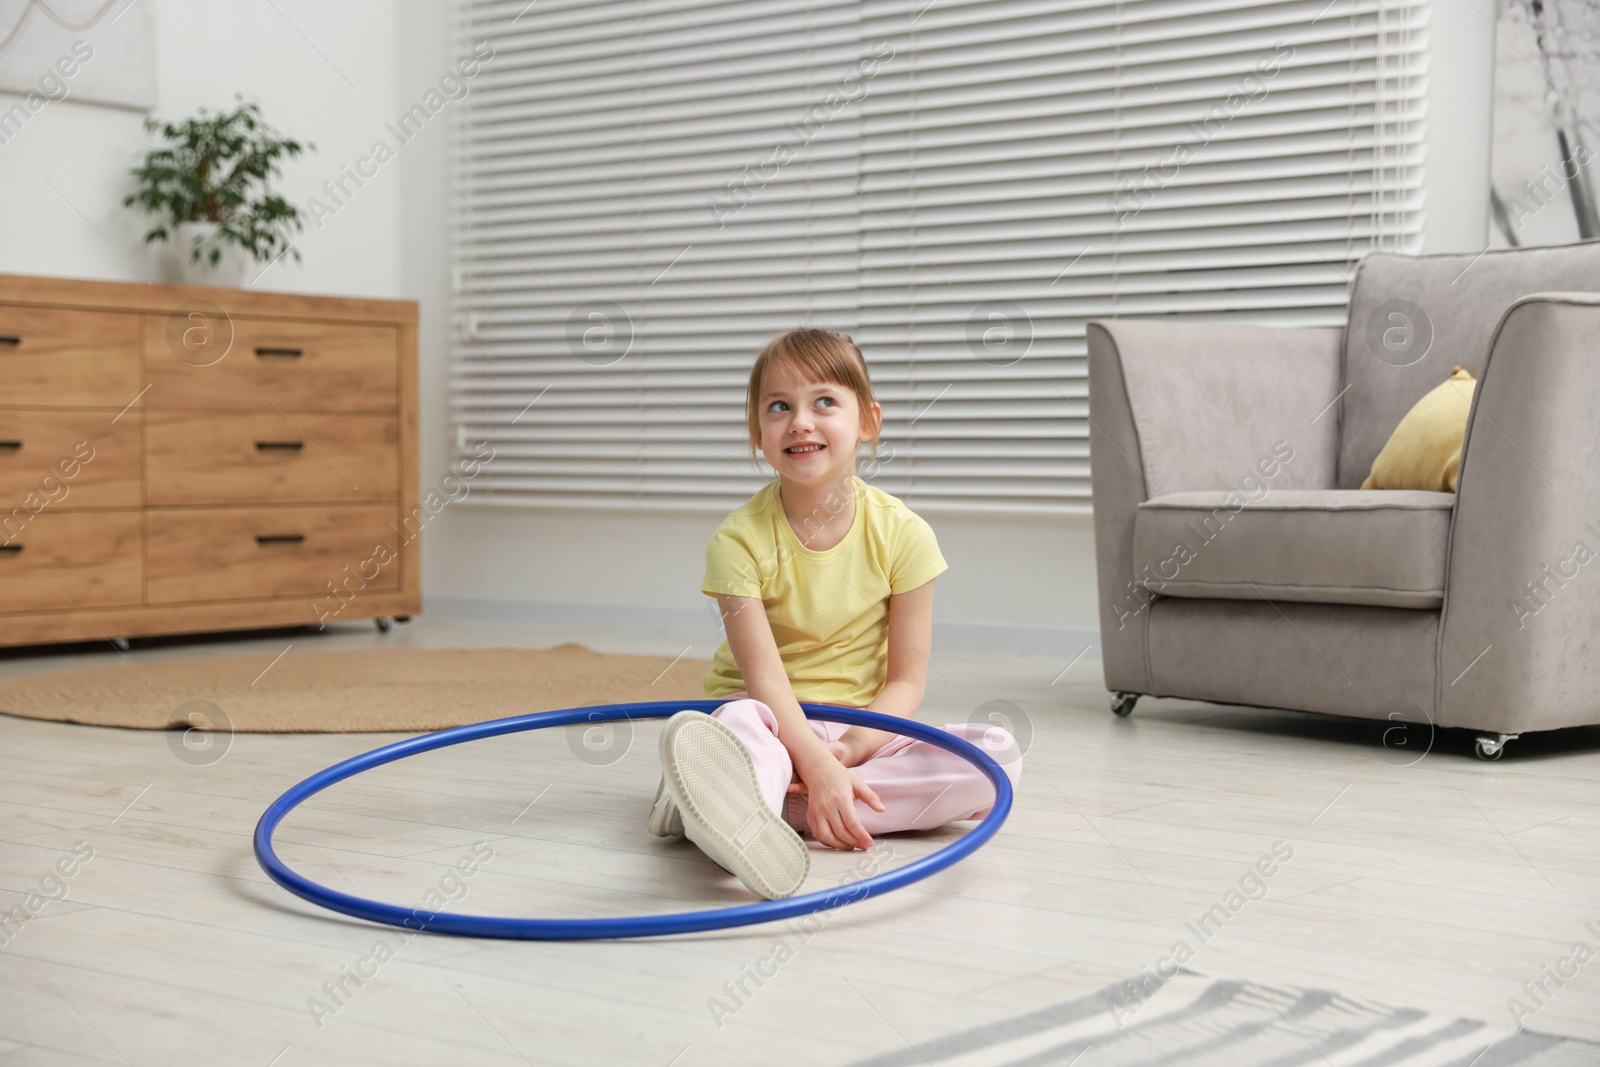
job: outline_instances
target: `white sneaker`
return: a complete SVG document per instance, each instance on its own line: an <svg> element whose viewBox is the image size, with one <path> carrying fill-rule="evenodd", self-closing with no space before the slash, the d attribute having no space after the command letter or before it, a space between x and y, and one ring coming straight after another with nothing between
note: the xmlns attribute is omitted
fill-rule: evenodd
<svg viewBox="0 0 1600 1067"><path fill-rule="evenodd" d="M809 873L810 853L799 834L770 807L761 790L752 759L735 733L707 713L685 709L670 717L659 741L664 793L676 809L685 834L717 864L737 877L753 892L770 900L793 896Z"/></svg>
<svg viewBox="0 0 1600 1067"><path fill-rule="evenodd" d="M666 791L664 776L657 789L647 822L649 832L660 837L683 836L684 826L678 807Z"/></svg>

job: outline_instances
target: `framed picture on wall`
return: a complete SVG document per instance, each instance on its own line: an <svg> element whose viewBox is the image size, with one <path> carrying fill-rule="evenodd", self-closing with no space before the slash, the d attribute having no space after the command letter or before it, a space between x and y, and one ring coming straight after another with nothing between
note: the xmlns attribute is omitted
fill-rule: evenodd
<svg viewBox="0 0 1600 1067"><path fill-rule="evenodd" d="M1600 207L1596 200L1596 155L1600 153L1600 0L1500 0L1497 24L1491 182L1492 213L1490 248L1563 244L1600 237Z"/></svg>
<svg viewBox="0 0 1600 1067"><path fill-rule="evenodd" d="M153 5L137 0L0 0L0 92L24 99L68 100L146 111L155 108L157 92Z"/></svg>

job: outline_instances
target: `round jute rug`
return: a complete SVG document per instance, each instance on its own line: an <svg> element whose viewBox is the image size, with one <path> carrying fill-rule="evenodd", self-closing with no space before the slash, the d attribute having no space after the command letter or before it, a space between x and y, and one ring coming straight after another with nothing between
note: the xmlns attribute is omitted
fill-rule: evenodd
<svg viewBox="0 0 1600 1067"><path fill-rule="evenodd" d="M21 717L94 725L146 729L185 728L196 724L242 732L419 732L514 715L608 703L704 698L703 679L711 665L709 660L596 652L581 644L569 643L546 649L387 650L287 653L276 660L269 654L160 660L138 658L120 665L44 674L0 683L0 712Z"/></svg>

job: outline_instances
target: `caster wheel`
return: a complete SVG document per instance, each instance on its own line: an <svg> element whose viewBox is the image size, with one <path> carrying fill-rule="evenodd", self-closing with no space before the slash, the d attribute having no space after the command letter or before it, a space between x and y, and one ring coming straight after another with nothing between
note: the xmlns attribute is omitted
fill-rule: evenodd
<svg viewBox="0 0 1600 1067"><path fill-rule="evenodd" d="M394 621L397 623L409 623L413 617L409 615L399 615L394 617Z"/></svg>
<svg viewBox="0 0 1600 1067"><path fill-rule="evenodd" d="M392 620L388 617L378 617L374 620L378 631L381 633L387 633L391 630Z"/></svg>
<svg viewBox="0 0 1600 1067"><path fill-rule="evenodd" d="M1476 738L1474 749L1477 758L1486 761L1497 761L1503 756L1507 743L1519 736L1514 734L1501 734L1499 735L1481 735Z"/></svg>
<svg viewBox="0 0 1600 1067"><path fill-rule="evenodd" d="M125 652L131 650L131 643L129 639L120 637L109 640L118 651Z"/></svg>
<svg viewBox="0 0 1600 1067"><path fill-rule="evenodd" d="M1130 715L1139 699L1139 694L1120 692L1113 694L1110 706L1113 714L1119 717L1126 717Z"/></svg>

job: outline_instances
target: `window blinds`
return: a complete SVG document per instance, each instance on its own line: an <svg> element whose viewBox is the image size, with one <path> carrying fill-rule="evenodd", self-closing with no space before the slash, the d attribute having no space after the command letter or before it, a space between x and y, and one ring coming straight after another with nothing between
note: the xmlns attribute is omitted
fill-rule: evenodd
<svg viewBox="0 0 1600 1067"><path fill-rule="evenodd" d="M885 422L879 460L862 475L920 511L1083 513L1090 504L1084 323L1094 317L1163 315L1295 325L1340 325L1352 266L1368 249L1417 250L1421 229L1428 0L1313 0L1303 3L1149 0L1065 5L1056 0L660 0L608 3L463 0L461 51L486 38L496 50L464 102L452 173L455 243L451 409L460 456L487 440L496 454L475 478L473 500L512 505L731 511L774 475L749 459L743 404L749 365L771 334L806 322L849 332L866 353Z"/></svg>

